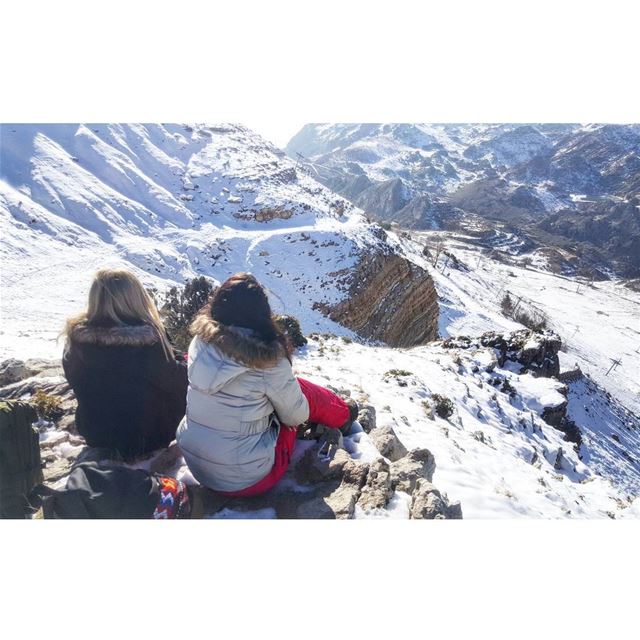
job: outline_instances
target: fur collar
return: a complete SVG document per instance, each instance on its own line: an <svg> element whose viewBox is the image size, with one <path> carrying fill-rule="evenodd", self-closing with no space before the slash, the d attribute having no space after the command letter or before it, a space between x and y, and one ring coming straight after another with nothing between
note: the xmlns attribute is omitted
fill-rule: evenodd
<svg viewBox="0 0 640 640"><path fill-rule="evenodd" d="M138 325L94 326L81 322L72 327L69 333L70 339L78 343L99 345L104 346L149 346L154 344L159 341L156 330L153 326L144 324Z"/></svg>
<svg viewBox="0 0 640 640"><path fill-rule="evenodd" d="M190 328L192 334L199 337L207 343L212 345L228 357L248 367L260 369L267 368L274 365L282 358L286 356L284 349L278 340L267 343L254 336L251 331L238 327L232 327L220 324L212 319L208 314L199 314L192 323Z"/></svg>

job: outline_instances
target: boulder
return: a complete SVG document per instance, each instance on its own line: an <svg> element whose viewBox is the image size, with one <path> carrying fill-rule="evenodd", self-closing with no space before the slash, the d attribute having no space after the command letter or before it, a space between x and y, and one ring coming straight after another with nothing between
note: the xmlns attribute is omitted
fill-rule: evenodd
<svg viewBox="0 0 640 640"><path fill-rule="evenodd" d="M419 479L416 483L416 487L412 496L410 511L410 517L414 519L444 519L447 507L446 503L441 494L434 485L423 479Z"/></svg>
<svg viewBox="0 0 640 640"><path fill-rule="evenodd" d="M24 380L34 376L63 376L63 371L59 360L31 359L24 361L14 358L10 358L0 363L0 387L4 387Z"/></svg>
<svg viewBox="0 0 640 640"><path fill-rule="evenodd" d="M448 501L435 486L425 479L419 479L416 484L416 488L412 496L412 500L410 510L410 517L414 519L462 519L461 503L457 502L450 505Z"/></svg>
<svg viewBox="0 0 640 640"><path fill-rule="evenodd" d="M566 418L566 413L568 402L565 401L564 403L554 406L545 407L542 413L542 419L548 424L559 429L565 420Z"/></svg>
<svg viewBox="0 0 640 640"><path fill-rule="evenodd" d="M351 459L350 463L345 465L343 468L343 474L342 481L349 484L356 486L360 489L365 485L368 477L370 466L368 463L358 462L352 459Z"/></svg>
<svg viewBox="0 0 640 640"><path fill-rule="evenodd" d="M364 405L360 407L359 414L357 420L358 422L366 433L369 433L376 428L376 411L374 407L370 405Z"/></svg>
<svg viewBox="0 0 640 640"><path fill-rule="evenodd" d="M359 493L359 489L354 485L347 483L341 483L334 491L327 495L318 495L310 500L301 503L298 507L296 513L296 518L307 519L349 519L353 518L356 503Z"/></svg>
<svg viewBox="0 0 640 640"><path fill-rule="evenodd" d="M392 485L395 490L402 491L412 494L417 485L417 481L422 478L430 482L432 481L436 466L434 457L428 449L421 448L412 450L405 456L391 465L390 470Z"/></svg>
<svg viewBox="0 0 640 640"><path fill-rule="evenodd" d="M364 510L378 509L382 509L386 507L394 492L391 481L390 466L383 458L379 458L370 465L368 474L364 485L357 501L358 506Z"/></svg>
<svg viewBox="0 0 640 640"><path fill-rule="evenodd" d="M58 421L56 426L60 429L66 431L73 434L77 434L77 430L75 422L75 413L70 413L61 417Z"/></svg>
<svg viewBox="0 0 640 640"><path fill-rule="evenodd" d="M0 389L0 398L12 399L16 399L26 395L31 395L40 390L50 395L55 395L61 397L62 401L73 398L73 393L63 375L45 376L41 376L35 375L8 385Z"/></svg>
<svg viewBox="0 0 640 640"><path fill-rule="evenodd" d="M344 475L346 467L356 463L344 449L338 449L331 458L318 457L319 445L315 445L307 450L295 469L295 477L297 481L303 484L311 484L326 481L336 480L341 481Z"/></svg>
<svg viewBox="0 0 640 640"><path fill-rule="evenodd" d="M391 426L378 427L370 431L369 435L380 453L385 457L394 462L405 456L408 452L406 448L399 439Z"/></svg>
<svg viewBox="0 0 640 640"><path fill-rule="evenodd" d="M498 363L502 367L507 359L518 363L522 366L520 373L530 371L534 376L545 377L558 376L560 368L558 353L562 344L560 337L551 331L536 332L528 329L524 329L505 334L493 332L487 332L480 337L480 345L494 348L499 352Z"/></svg>
<svg viewBox="0 0 640 640"><path fill-rule="evenodd" d="M23 361L11 358L0 363L0 386L5 386L19 381L29 376L29 372Z"/></svg>
<svg viewBox="0 0 640 640"><path fill-rule="evenodd" d="M306 485L316 485L307 500L302 493L293 517L309 519L322 518L341 519L353 517L356 503L360 495L361 489L368 477L369 465L353 460L344 449L338 449L330 459L318 458L319 445L314 445L304 455L294 470L294 475L297 481Z"/></svg>
<svg viewBox="0 0 640 640"><path fill-rule="evenodd" d="M29 376L64 376L64 372L60 360L49 360L45 359L35 358L26 360L25 365L29 373Z"/></svg>
<svg viewBox="0 0 640 640"><path fill-rule="evenodd" d="M69 474L73 464L72 460L65 458L56 458L49 463L48 461L43 470L44 480L47 483L53 483L59 480Z"/></svg>

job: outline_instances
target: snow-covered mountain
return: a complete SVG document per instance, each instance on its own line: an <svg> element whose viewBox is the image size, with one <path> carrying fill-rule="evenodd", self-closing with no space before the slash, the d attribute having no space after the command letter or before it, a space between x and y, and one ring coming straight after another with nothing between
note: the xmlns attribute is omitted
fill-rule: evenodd
<svg viewBox="0 0 640 640"><path fill-rule="evenodd" d="M123 265L137 272L147 285L161 289L199 273L221 280L237 270L252 270L268 287L275 310L298 316L305 334L314 334L293 361L298 374L349 392L361 403L376 407L378 429L392 429L406 448L428 448L436 458L435 485L453 501L461 500L464 517L636 517L640 516L639 325L640 294L611 280L586 284L545 270L549 257L503 226L469 215L465 231L386 232L368 222L361 210L316 181L313 166L288 158L251 131L236 125L1 125L0 201L2 280L0 358L58 357L62 346L54 341L66 317L83 307L92 272L102 265ZM574 130L573 125L544 126L518 133L516 126L475 126L390 127L405 145L440 145L460 173L464 163L482 162L489 172L499 163L520 162L530 152L537 158ZM411 197L412 182L387 174L384 198L401 204L407 216L422 203L436 208L445 219L452 205L427 192ZM542 315L553 334L534 336L500 310L506 293L521 306ZM82 446L60 427L44 430L42 445L54 462L76 455ZM374 435L357 429L344 443L353 461L370 462L380 455ZM384 508L366 512L357 506L351 510L356 517L408 517L413 497L397 489ZM365 139L366 127L344 126L336 140L327 128L324 154L339 147L342 134L354 144ZM510 250L517 258L508 262L478 247L481 241ZM439 394L452 402L452 415L443 418L433 411ZM47 377L46 367L38 383L48 389L64 387L64 379ZM21 392L36 383L19 381L1 388L2 395ZM544 367L552 377L531 375L535 367ZM525 246L532 264L517 261ZM185 481L193 481L184 465L177 472ZM286 490L304 491L289 477ZM529 142L520 148L512 137L524 136ZM361 182L377 179L363 171Z"/></svg>
<svg viewBox="0 0 640 640"><path fill-rule="evenodd" d="M65 316L82 308L92 273L100 266L120 264L134 269L148 286L163 289L200 273L221 281L237 270L254 272L271 292L277 311L298 315L305 330L329 330L351 336L350 326L364 336L394 343L391 333L406 336L399 344L419 343L436 336L437 306L430 276L402 258L397 248L377 226L369 224L358 209L294 167L294 163L258 135L239 125L101 125L1 125L0 130L0 218L2 226L2 347L7 354L26 353L33 334L46 334L52 352L60 348L54 343ZM342 310L341 302L352 296L360 294L357 317ZM374 305L383 302L388 312L386 323L373 319ZM421 314L409 313L418 298L423 306ZM393 291L387 273L393 273Z"/></svg>
<svg viewBox="0 0 640 640"><path fill-rule="evenodd" d="M598 278L611 272L627 278L640 275L640 218L638 214L640 183L640 131L637 125L584 125L559 124L459 125L416 124L312 125L305 126L287 145L288 154L306 163L322 182L349 199L375 219L417 229L473 229L486 220L490 229L496 221L509 226L509 232L519 234L524 244L557 248L572 255L583 272L598 270ZM621 240L619 230L624 229L625 240Z"/></svg>
<svg viewBox="0 0 640 640"><path fill-rule="evenodd" d="M363 174L374 184L399 177L412 197L423 193L443 195L454 191L463 184L487 177L492 177L518 164L529 161L537 155L554 147L560 139L578 129L578 125L462 124L307 124L290 141L285 150L294 158L300 152L324 180L331 181L334 188Z"/></svg>

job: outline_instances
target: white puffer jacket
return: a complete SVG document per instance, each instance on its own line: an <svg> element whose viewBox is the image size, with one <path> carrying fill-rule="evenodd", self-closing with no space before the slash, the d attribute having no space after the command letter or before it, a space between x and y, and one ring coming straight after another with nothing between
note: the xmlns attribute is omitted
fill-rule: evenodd
<svg viewBox="0 0 640 640"><path fill-rule="evenodd" d="M207 316L201 314L193 325L196 334L189 347L187 408L185 417L177 431L177 440L190 471L200 483L214 490L235 491L249 487L265 477L273 465L275 445L281 424L295 426L309 419L309 407L279 342L265 343L255 337L251 330L220 325Z"/></svg>

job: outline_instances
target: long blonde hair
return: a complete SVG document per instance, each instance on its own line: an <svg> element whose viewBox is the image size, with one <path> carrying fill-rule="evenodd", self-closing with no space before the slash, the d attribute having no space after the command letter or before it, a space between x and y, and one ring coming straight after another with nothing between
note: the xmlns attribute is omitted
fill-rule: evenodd
<svg viewBox="0 0 640 640"><path fill-rule="evenodd" d="M68 337L75 326L85 323L98 323L107 322L116 325L133 324L139 322L152 326L156 330L159 340L168 359L173 359L173 351L158 311L152 299L136 276L124 269L116 269L104 268L96 271L89 293L87 311L68 319L63 334Z"/></svg>

